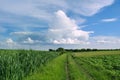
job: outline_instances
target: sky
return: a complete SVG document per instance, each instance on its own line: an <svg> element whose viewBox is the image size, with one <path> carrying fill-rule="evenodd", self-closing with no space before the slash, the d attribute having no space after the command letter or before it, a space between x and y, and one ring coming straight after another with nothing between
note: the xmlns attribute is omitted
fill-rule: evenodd
<svg viewBox="0 0 120 80"><path fill-rule="evenodd" d="M120 0L68 0L0 0L0 48L5 49L36 49L40 50L55 49L59 47L61 47L69 49L92 48L103 49L107 49L120 48L120 9L119 11L120 5Z"/></svg>

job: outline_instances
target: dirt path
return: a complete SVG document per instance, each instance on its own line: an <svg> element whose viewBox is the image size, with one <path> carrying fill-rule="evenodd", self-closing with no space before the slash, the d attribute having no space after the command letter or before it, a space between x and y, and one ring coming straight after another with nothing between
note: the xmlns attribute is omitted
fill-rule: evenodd
<svg viewBox="0 0 120 80"><path fill-rule="evenodd" d="M66 73L66 80L70 80L70 75L69 72L70 74L69 70L69 66L68 55L66 55L66 67L65 65Z"/></svg>

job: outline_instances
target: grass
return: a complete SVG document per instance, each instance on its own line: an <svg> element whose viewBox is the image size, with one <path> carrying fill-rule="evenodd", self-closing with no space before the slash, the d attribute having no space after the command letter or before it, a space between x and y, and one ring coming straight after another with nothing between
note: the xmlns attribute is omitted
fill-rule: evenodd
<svg viewBox="0 0 120 80"><path fill-rule="evenodd" d="M44 67L43 66L43 70L34 74L35 75L29 76L25 79L23 80L66 80L66 74L65 70L66 60L66 54L64 54L56 58L50 62Z"/></svg>

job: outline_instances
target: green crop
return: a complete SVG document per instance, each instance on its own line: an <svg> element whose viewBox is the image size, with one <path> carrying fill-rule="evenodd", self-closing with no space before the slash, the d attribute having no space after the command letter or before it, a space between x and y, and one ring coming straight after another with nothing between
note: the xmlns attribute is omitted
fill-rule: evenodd
<svg viewBox="0 0 120 80"><path fill-rule="evenodd" d="M46 64L46 63L54 58L59 55L57 52L53 52L41 51L25 50L0 50L0 80L22 80L22 78L27 76L31 74L36 71L37 71L37 68Z"/></svg>
<svg viewBox="0 0 120 80"><path fill-rule="evenodd" d="M120 51L101 51L99 52L87 52L83 54L84 53L79 53L73 54L73 57L75 61L79 66L82 70L81 71L86 73L83 75L85 75L92 78L94 80L120 80ZM92 79L87 79L90 80Z"/></svg>

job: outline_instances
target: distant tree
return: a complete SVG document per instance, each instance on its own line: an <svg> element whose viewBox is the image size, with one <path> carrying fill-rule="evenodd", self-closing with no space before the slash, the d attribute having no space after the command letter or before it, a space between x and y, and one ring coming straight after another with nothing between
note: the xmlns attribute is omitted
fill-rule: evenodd
<svg viewBox="0 0 120 80"><path fill-rule="evenodd" d="M65 50L65 49L61 47L59 48L55 51L64 52Z"/></svg>
<svg viewBox="0 0 120 80"><path fill-rule="evenodd" d="M87 51L91 51L91 49L89 48L87 49L85 50Z"/></svg>
<svg viewBox="0 0 120 80"><path fill-rule="evenodd" d="M49 49L49 51L55 51L53 49Z"/></svg>
<svg viewBox="0 0 120 80"><path fill-rule="evenodd" d="M73 52L79 52L79 49L74 49Z"/></svg>
<svg viewBox="0 0 120 80"><path fill-rule="evenodd" d="M98 51L98 49L92 49L92 51Z"/></svg>
<svg viewBox="0 0 120 80"><path fill-rule="evenodd" d="M63 54L65 51L65 49L61 47L55 50L61 53L59 54Z"/></svg>
<svg viewBox="0 0 120 80"><path fill-rule="evenodd" d="M81 48L81 51L85 51L87 50L83 48L82 50Z"/></svg>

